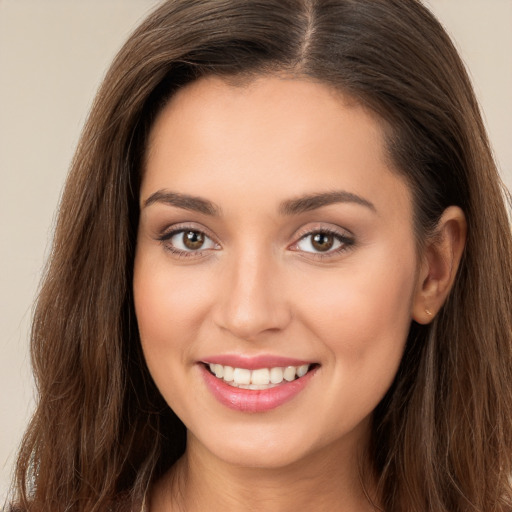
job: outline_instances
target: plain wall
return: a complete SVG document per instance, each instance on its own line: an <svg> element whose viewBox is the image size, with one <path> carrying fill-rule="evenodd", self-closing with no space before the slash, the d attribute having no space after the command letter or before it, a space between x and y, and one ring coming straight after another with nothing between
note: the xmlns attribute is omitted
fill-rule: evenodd
<svg viewBox="0 0 512 512"><path fill-rule="evenodd" d="M0 507L8 487L16 450L33 405L33 384L29 369L28 336L32 306L50 244L57 205L72 154L95 92L112 58L132 29L157 2L152 0L88 0L84 2L65 0L0 0L0 264L0 330L2 334L0 358ZM512 189L512 0L428 0L429 4L452 35L472 75L476 91L482 105L494 150L505 181Z"/></svg>

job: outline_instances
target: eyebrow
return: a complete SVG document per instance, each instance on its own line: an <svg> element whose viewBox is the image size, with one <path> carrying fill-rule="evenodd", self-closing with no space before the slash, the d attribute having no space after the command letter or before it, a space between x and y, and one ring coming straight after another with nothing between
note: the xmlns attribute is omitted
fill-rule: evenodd
<svg viewBox="0 0 512 512"><path fill-rule="evenodd" d="M340 203L354 203L365 207L376 213L376 207L369 201L355 194L345 191L332 191L328 192L311 194L284 201L280 204L279 211L282 215L290 216L310 211L333 204ZM208 200L200 197L164 190L159 190L147 198L144 202L143 208L147 207L155 203L162 203L184 209L212 216L220 216L221 212L220 207Z"/></svg>
<svg viewBox="0 0 512 512"><path fill-rule="evenodd" d="M322 193L312 194L289 200L282 203L279 210L284 215L295 215L317 209L321 207L337 203L354 203L365 207L376 213L377 211L373 203L355 194L345 191L333 191Z"/></svg>
<svg viewBox="0 0 512 512"><path fill-rule="evenodd" d="M193 211L212 216L220 216L220 208L210 201L200 197L163 190L159 190L147 198L143 205L143 209L155 203L162 203L187 210Z"/></svg>

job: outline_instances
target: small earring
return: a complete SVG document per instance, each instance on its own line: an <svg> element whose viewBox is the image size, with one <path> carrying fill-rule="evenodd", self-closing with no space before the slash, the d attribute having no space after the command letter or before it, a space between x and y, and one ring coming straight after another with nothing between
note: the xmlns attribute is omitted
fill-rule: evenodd
<svg viewBox="0 0 512 512"><path fill-rule="evenodd" d="M432 312L428 309L425 309L425 313L429 316L432 316Z"/></svg>

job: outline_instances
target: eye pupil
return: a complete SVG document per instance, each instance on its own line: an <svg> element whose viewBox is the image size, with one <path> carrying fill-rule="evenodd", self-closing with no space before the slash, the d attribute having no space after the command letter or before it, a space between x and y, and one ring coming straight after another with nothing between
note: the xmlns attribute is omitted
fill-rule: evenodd
<svg viewBox="0 0 512 512"><path fill-rule="evenodd" d="M203 245L205 240L204 236L201 232L195 231L188 231L183 234L183 243L188 249L195 250L200 249Z"/></svg>
<svg viewBox="0 0 512 512"><path fill-rule="evenodd" d="M315 249L319 251L327 251L333 247L334 243L334 236L326 233L317 233L312 236L312 244Z"/></svg>

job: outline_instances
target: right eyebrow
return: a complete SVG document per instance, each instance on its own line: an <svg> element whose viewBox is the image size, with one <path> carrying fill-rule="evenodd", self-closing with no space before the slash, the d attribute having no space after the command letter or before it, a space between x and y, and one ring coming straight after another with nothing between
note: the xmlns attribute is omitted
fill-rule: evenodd
<svg viewBox="0 0 512 512"><path fill-rule="evenodd" d="M280 207L281 213L285 215L295 215L320 208L331 204L340 203L352 203L364 206L376 214L377 211L373 203L362 197L347 191L341 190L329 192L310 194L283 202Z"/></svg>
<svg viewBox="0 0 512 512"><path fill-rule="evenodd" d="M187 210L194 211L207 215L214 216L219 216L221 211L219 207L210 201L201 197L178 193L162 189L150 195L143 203L143 209L155 203L162 203Z"/></svg>

